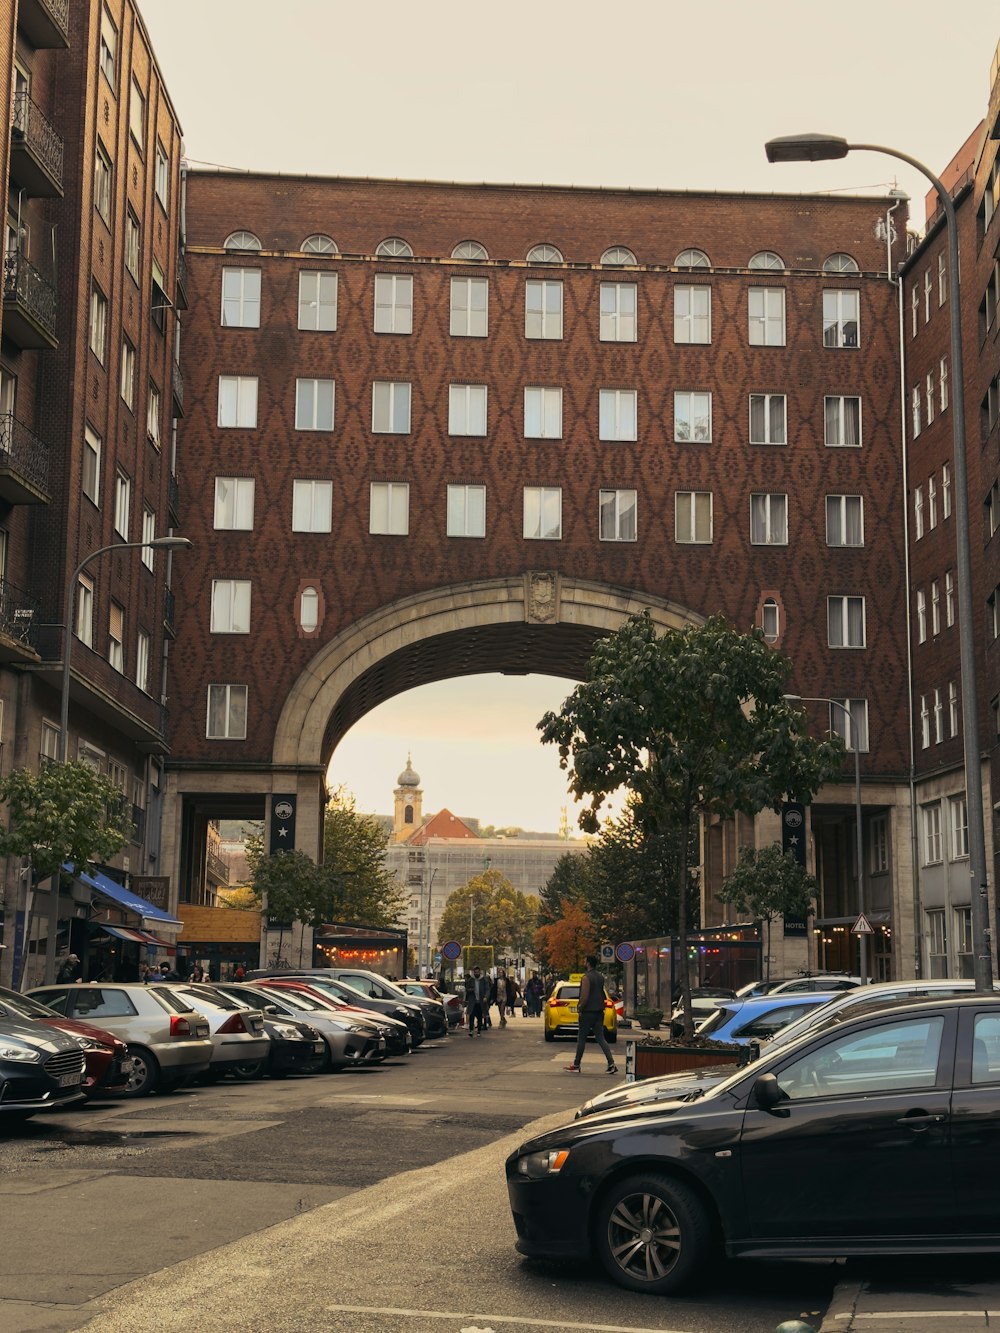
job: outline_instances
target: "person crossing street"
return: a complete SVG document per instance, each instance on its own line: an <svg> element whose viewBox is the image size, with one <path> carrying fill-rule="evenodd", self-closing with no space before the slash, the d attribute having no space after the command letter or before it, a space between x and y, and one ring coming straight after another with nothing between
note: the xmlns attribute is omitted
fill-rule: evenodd
<svg viewBox="0 0 1000 1333"><path fill-rule="evenodd" d="M605 988L603 975L598 968L598 957L590 954L586 959L588 970L581 980L578 1004L578 1034L576 1051L573 1063L565 1067L568 1072L580 1072L581 1063L588 1036L593 1035L607 1059L607 1074L617 1073L617 1066L604 1034Z"/></svg>

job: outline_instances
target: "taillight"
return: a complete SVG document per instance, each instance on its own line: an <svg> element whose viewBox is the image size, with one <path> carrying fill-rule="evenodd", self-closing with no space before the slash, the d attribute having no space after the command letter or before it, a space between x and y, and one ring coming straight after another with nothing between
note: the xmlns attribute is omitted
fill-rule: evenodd
<svg viewBox="0 0 1000 1333"><path fill-rule="evenodd" d="M554 998L550 998L547 1003L548 1007L552 1008L561 1007L561 1003L558 999Z"/></svg>
<svg viewBox="0 0 1000 1333"><path fill-rule="evenodd" d="M178 1015L171 1015L170 1020L170 1037L187 1037L192 1035L190 1025L187 1019Z"/></svg>
<svg viewBox="0 0 1000 1333"><path fill-rule="evenodd" d="M614 1003L610 999L606 999L604 1007L606 1009L614 1009Z"/></svg>
<svg viewBox="0 0 1000 1333"><path fill-rule="evenodd" d="M248 1030L241 1014L234 1014L223 1023L217 1030L217 1034L227 1034L245 1032Z"/></svg>

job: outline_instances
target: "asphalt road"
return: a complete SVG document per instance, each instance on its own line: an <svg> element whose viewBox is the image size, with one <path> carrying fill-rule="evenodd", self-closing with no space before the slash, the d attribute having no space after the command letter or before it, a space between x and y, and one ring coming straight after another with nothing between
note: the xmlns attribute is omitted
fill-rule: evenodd
<svg viewBox="0 0 1000 1333"><path fill-rule="evenodd" d="M101 1333L189 1329L275 1333L341 1329L361 1333L535 1333L541 1330L607 1330L620 1333L770 1333L781 1320L808 1312L817 1324L841 1269L833 1264L719 1263L704 1290L683 1299L650 1298L619 1290L588 1264L541 1264L516 1255L502 1162L526 1132L560 1123L588 1095L610 1083L598 1053L588 1053L581 1076L563 1072L571 1048L543 1044L539 1021L518 1019L473 1041L463 1032L382 1068L286 1082L232 1083L138 1101L107 1101L13 1127L0 1120L0 1328L6 1333L59 1333L86 1328Z"/></svg>

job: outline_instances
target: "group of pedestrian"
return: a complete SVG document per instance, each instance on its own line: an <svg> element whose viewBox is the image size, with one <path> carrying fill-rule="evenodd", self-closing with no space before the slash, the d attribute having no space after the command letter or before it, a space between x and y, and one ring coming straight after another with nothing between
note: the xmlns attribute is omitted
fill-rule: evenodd
<svg viewBox="0 0 1000 1333"><path fill-rule="evenodd" d="M465 999L466 1019L470 1038L492 1026L490 1012L495 1006L498 1012L500 1027L506 1027L508 1014L513 1016L518 1006L524 1004L516 978L507 974L505 968L498 968L495 977L484 975L480 967L474 967L471 974L465 977Z"/></svg>

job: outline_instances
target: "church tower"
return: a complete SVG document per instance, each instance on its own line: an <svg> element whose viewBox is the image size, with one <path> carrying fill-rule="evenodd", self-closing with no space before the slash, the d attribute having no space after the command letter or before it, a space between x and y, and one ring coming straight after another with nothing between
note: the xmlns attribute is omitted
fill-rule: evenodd
<svg viewBox="0 0 1000 1333"><path fill-rule="evenodd" d="M410 755L408 755L406 769L399 775L394 793L394 821L392 841L398 843L407 841L422 824L422 794L419 775L413 770Z"/></svg>

